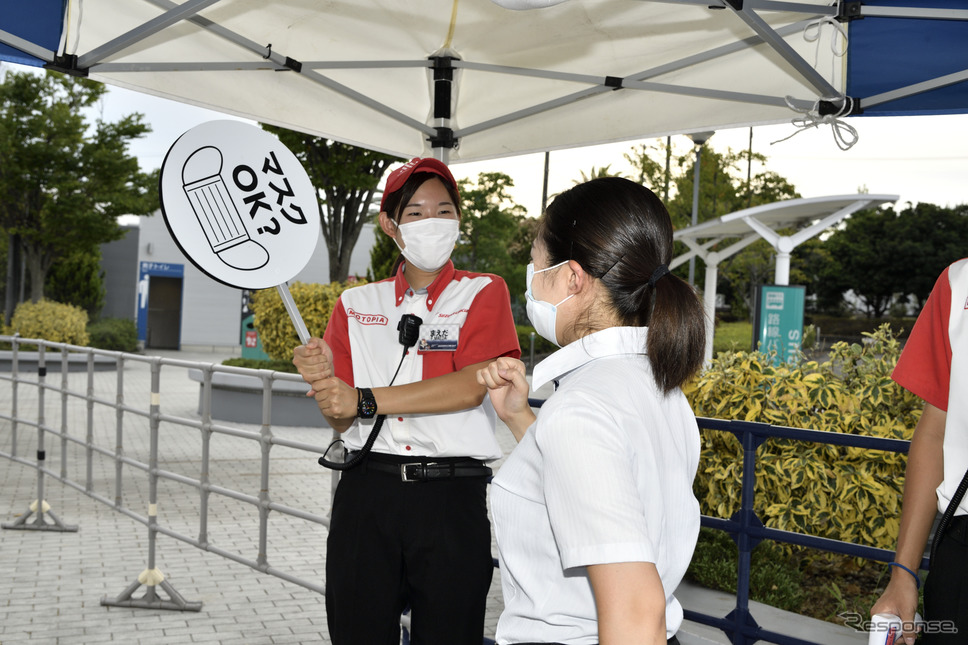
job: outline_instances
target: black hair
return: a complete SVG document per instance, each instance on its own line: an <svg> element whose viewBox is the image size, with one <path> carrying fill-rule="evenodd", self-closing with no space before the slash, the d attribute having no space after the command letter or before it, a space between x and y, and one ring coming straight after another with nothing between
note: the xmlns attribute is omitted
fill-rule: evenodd
<svg viewBox="0 0 968 645"><path fill-rule="evenodd" d="M692 286L670 272L650 282L658 267L671 263L673 251L673 227L668 212L659 198L648 188L624 178L603 177L580 184L558 195L548 207L541 221L537 235L547 251L550 266L573 259L591 276L600 280L606 288L612 309L623 326L649 326L647 352L656 381L665 393L678 388L702 366L706 341L703 305Z"/></svg>

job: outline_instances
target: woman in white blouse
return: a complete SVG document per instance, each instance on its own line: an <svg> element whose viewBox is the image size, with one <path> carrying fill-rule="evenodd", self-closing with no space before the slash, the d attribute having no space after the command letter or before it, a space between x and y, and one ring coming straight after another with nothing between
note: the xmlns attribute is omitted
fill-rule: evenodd
<svg viewBox="0 0 968 645"><path fill-rule="evenodd" d="M672 223L662 202L647 188L622 178L600 178L577 186L558 196L545 213L533 244L528 274L527 312L538 333L562 348L533 369L534 388L554 380L556 388L536 416L527 403L529 388L522 361L501 357L477 373L498 413L520 442L493 480L491 498L499 551L505 608L497 628L498 644L560 643L565 645L673 643L684 612L673 595L691 558L699 530L699 507L692 491L701 446L695 417L679 387L701 367L705 341L702 305L693 288L668 271L673 252Z"/></svg>

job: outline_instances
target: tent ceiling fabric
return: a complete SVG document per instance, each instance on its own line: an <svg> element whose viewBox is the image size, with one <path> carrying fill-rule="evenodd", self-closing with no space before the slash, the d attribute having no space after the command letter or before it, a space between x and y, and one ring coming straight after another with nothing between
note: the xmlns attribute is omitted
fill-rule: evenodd
<svg viewBox="0 0 968 645"><path fill-rule="evenodd" d="M770 0L550 0L281 0L269 3L259 0L36 0L31 3L36 19L64 16L57 61L42 50L29 52L46 66L84 73L100 81L402 156L435 154L451 161L474 160L556 149L790 120L824 99L836 112L844 103L846 59L838 55L839 23L817 19L836 16L844 7L821 0L778 2ZM0 41L22 51L18 38L30 40L19 17L0 11ZM554 5L517 11L499 5L520 3ZM9 50L0 49L0 58L13 59Z"/></svg>

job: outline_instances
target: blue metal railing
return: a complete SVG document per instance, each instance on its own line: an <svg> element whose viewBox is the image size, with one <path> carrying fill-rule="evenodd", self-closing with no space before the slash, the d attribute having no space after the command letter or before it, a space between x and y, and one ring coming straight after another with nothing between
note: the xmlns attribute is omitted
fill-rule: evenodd
<svg viewBox="0 0 968 645"><path fill-rule="evenodd" d="M729 519L701 516L701 526L729 532L738 546L739 556L736 607L725 617L716 617L686 609L684 613L687 620L714 627L725 632L733 645L748 645L757 641L765 641L782 645L814 645L812 642L766 630L759 626L750 612L749 603L751 551L763 539L851 556L886 562L892 561L895 552L836 540L765 527L755 513L754 505L756 450L767 438L773 438L902 453L908 453L909 441L778 426L760 423L698 418L700 429L731 432L739 440L743 453L740 509ZM928 569L928 562L925 558L920 565L924 569Z"/></svg>

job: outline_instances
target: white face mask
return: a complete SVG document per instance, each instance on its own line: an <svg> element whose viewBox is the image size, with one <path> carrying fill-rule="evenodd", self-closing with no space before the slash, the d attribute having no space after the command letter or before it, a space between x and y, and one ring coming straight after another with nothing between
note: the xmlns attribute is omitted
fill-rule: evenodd
<svg viewBox="0 0 968 645"><path fill-rule="evenodd" d="M404 245L401 249L401 253L408 262L418 269L431 273L440 269L449 259L459 236L459 221L455 219L429 217L420 220L398 225L402 240Z"/></svg>
<svg viewBox="0 0 968 645"><path fill-rule="evenodd" d="M561 348L556 336L556 321L557 307L575 295L573 293L554 305L548 302L535 299L532 292L532 281L535 274L550 270L566 264L567 260L556 265L535 271L533 262L528 264L527 269L526 285L527 315L535 329L536 333Z"/></svg>

